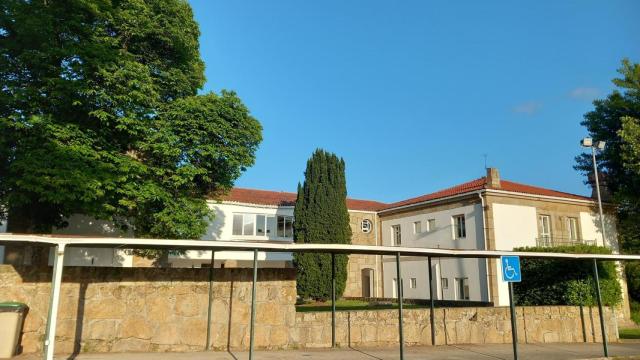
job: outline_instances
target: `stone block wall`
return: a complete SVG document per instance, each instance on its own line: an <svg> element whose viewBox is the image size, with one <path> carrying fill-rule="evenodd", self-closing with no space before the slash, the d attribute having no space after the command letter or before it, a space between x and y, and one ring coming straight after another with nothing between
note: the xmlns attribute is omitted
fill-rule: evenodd
<svg viewBox="0 0 640 360"><path fill-rule="evenodd" d="M209 290L208 269L64 267L56 339L55 353L149 351L203 351L206 341L207 306ZM212 326L212 344L215 349L248 349L252 277L252 269L215 269ZM259 269L258 275L257 309L255 342L257 348L286 348L290 345L289 333L295 324L295 273L293 269ZM0 301L21 301L29 306L21 340L23 353L41 352L44 337L50 296L51 267L16 267L9 265L0 265Z"/></svg>
<svg viewBox="0 0 640 360"><path fill-rule="evenodd" d="M597 308L583 308L584 328L582 324L579 307L561 306L546 306L542 307L517 307L518 338L520 343L585 342L601 342L601 335ZM484 307L482 308L440 308L435 310L436 338L436 345L511 343L511 328L509 308L501 307ZM366 347L385 346L398 346L398 310L371 310L338 312L336 322L336 339L339 346L362 346ZM331 312L296 313L296 334L294 340L300 347L315 348L331 347ZM430 313L428 309L408 309L403 312L403 327L405 344L409 346L414 345L431 345ZM605 313L609 341L615 342L619 339L614 315L607 309Z"/></svg>
<svg viewBox="0 0 640 360"><path fill-rule="evenodd" d="M209 290L208 269L64 267L56 340L56 353L203 351L205 346L208 296ZM257 349L316 348L331 346L331 312L295 313L295 269L259 269L258 276L255 343ZM215 269L211 343L216 350L248 349L249 335L252 269ZM50 294L51 268L0 265L0 301L20 301L29 305L20 345L25 353L42 351ZM583 318L578 307L555 306L551 307L517 307L519 341L524 343L601 341L597 309L584 308ZM511 333L508 307L469 307L465 308L439 308L435 311L437 344L510 343ZM364 310L337 312L337 341L340 346L398 346L398 310ZM429 309L406 309L404 313L404 332L406 345L431 345ZM610 341L617 341L618 337L614 314L606 310L607 328Z"/></svg>

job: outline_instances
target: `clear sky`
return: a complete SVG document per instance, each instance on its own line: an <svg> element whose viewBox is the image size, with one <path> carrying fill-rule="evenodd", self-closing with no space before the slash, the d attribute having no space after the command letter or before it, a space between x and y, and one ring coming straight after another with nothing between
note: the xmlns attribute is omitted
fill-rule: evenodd
<svg viewBox="0 0 640 360"><path fill-rule="evenodd" d="M236 182L237 186L274 190L294 191L303 174L308 157L318 147L334 152L345 159L349 197L390 202L424 194L484 175L484 153L489 166L498 167L504 179L581 194L591 193L573 167L575 155L581 151L579 141L587 132L580 124L583 114L592 108L591 101L612 91L611 81L623 57L640 62L640 1L388 1L229 1L191 0L195 16L201 27L201 52L206 65L206 91L235 90L265 128L255 164Z"/></svg>

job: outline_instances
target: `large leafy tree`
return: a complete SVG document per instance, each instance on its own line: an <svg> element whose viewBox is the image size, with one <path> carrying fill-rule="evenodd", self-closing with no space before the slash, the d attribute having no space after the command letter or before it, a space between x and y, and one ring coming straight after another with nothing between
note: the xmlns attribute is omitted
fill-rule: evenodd
<svg viewBox="0 0 640 360"><path fill-rule="evenodd" d="M227 190L245 168L253 164L255 151L261 139L261 127L235 93L226 91L197 95L204 82L204 65L199 53L199 29L189 5L183 0L5 0L0 3L0 210L14 232L49 232L54 227L65 226L65 217L77 213L110 220L130 229L139 237L198 238L204 233L209 212L205 201L206 195Z"/></svg>
<svg viewBox="0 0 640 360"><path fill-rule="evenodd" d="M347 244L351 243L351 229L349 223L349 217L346 201L347 196L344 160L331 153L318 149L313 154L307 163L304 184L298 186L298 193L294 213L295 218L294 227L294 241L298 243L324 243ZM297 294L303 298L311 298L321 300L325 300L331 297L331 267L332 263L330 254L306 253L295 253L294 258L294 264L297 270ZM336 295L341 297L346 285L348 256L344 255L335 255L336 277Z"/></svg>
<svg viewBox="0 0 640 360"><path fill-rule="evenodd" d="M586 114L582 123L594 139L606 141L607 146L598 159L599 170L603 173L606 180L606 186L613 196L613 200L616 206L618 218L618 227L621 249L628 253L640 253L640 65L625 59L619 71L621 76L612 81L618 88L604 99L594 101L594 109ZM626 269L630 293L635 299L640 299L640 267L636 264L628 264ZM587 175L592 171L591 154L578 155L576 168Z"/></svg>

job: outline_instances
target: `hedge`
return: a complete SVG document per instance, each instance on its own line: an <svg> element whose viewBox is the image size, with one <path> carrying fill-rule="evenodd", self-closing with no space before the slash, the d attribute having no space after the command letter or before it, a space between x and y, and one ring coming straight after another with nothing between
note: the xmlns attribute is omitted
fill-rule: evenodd
<svg viewBox="0 0 640 360"><path fill-rule="evenodd" d="M597 304L595 292L595 284L593 280L593 260L567 260L555 259L521 258L522 282L514 284L514 294L518 305L578 305L593 306ZM617 279L615 263L610 261L598 261L598 269L602 299L604 305L617 305L622 301L621 288ZM611 254L611 250L604 247L585 245L550 247L534 247L518 248L514 250L529 252L549 252L595 254Z"/></svg>

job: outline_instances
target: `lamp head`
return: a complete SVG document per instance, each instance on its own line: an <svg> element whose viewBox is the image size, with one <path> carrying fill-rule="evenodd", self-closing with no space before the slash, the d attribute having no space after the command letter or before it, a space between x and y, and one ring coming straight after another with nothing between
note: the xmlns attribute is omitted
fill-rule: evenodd
<svg viewBox="0 0 640 360"><path fill-rule="evenodd" d="M586 137L581 140L581 145L584 147L592 147L593 145L593 139L589 137Z"/></svg>
<svg viewBox="0 0 640 360"><path fill-rule="evenodd" d="M604 141L597 141L595 145L598 149L602 151L603 150L604 150L606 142Z"/></svg>

